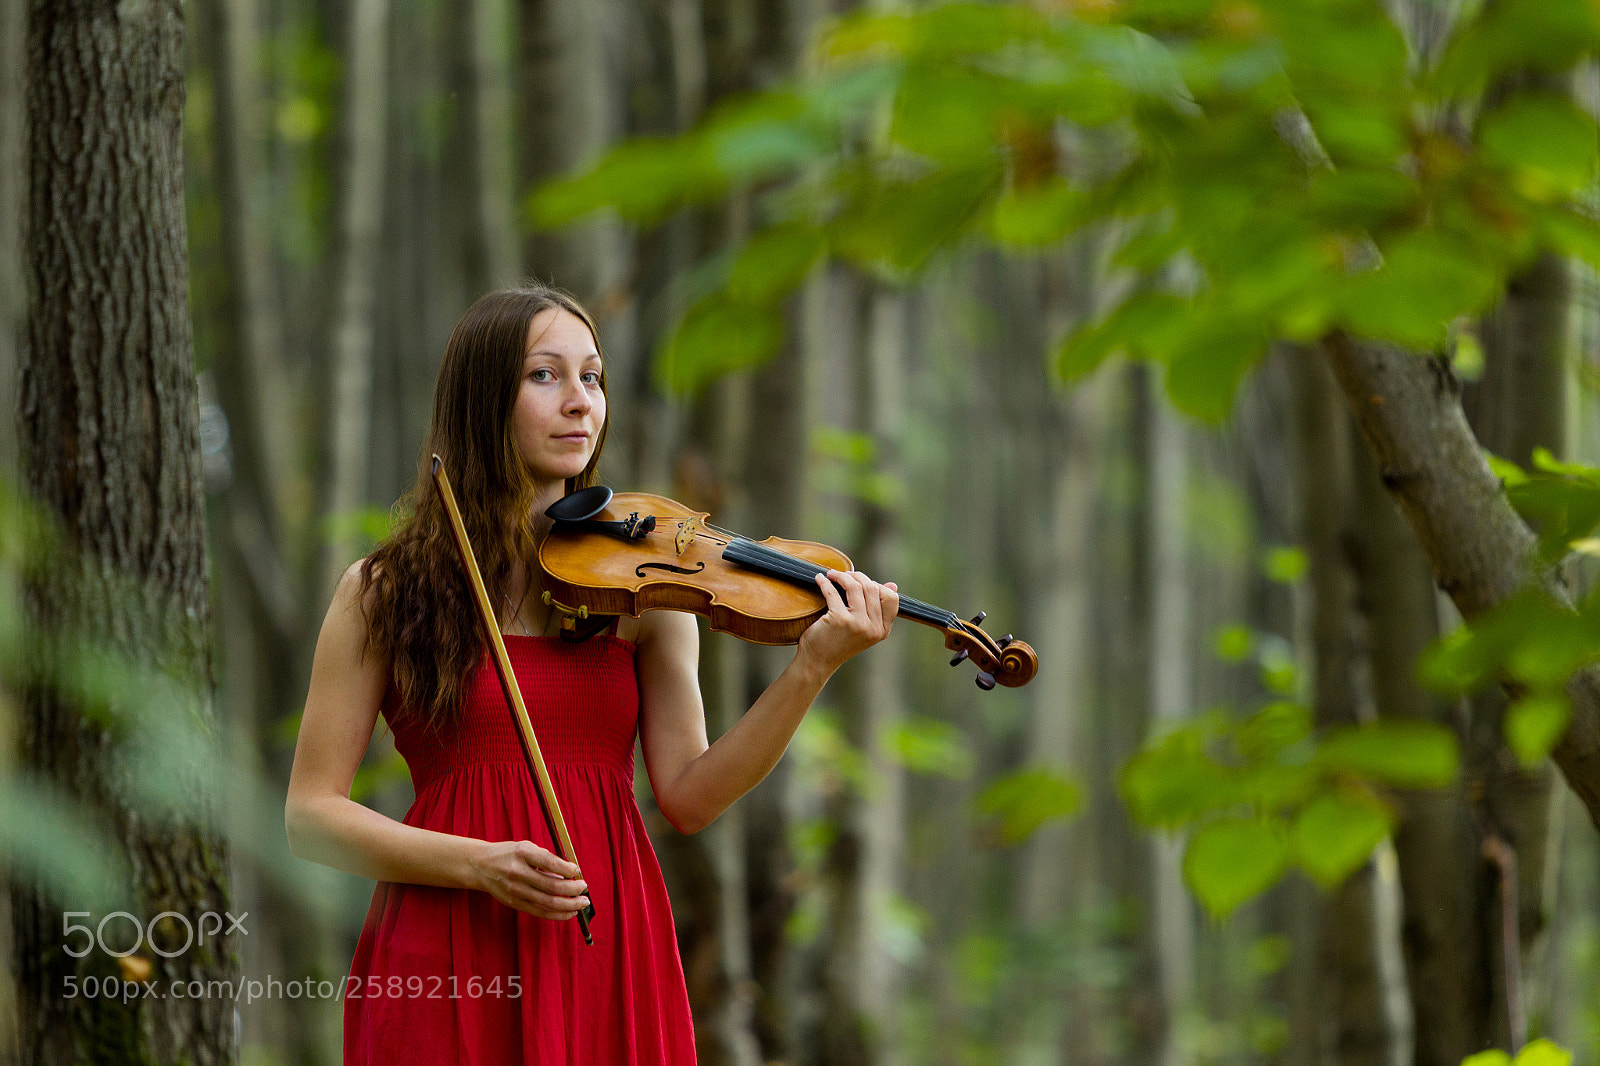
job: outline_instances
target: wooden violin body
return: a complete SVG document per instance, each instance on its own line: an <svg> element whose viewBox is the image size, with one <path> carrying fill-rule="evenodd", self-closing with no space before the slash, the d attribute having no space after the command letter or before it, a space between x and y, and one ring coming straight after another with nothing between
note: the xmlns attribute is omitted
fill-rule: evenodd
<svg viewBox="0 0 1600 1066"><path fill-rule="evenodd" d="M540 545L539 562L544 572L545 602L565 614L564 627L591 616L637 615L659 609L686 611L706 617L711 627L759 644L793 644L827 609L814 575L829 570L853 570L849 557L828 545L773 537L758 543L709 525L708 515L652 493L616 493L604 508L582 521L558 521ZM945 632L946 646L957 652L952 666L970 658L979 668L979 687L1024 685L1037 671L1037 657L1029 646L1008 636L996 641L981 629L951 613L902 595L899 614Z"/></svg>

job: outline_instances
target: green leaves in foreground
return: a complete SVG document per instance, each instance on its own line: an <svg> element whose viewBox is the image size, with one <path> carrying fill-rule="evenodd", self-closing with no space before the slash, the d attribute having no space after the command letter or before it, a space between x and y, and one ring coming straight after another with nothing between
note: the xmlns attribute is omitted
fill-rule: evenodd
<svg viewBox="0 0 1600 1066"><path fill-rule="evenodd" d="M1081 804L1081 790L1076 783L1048 767L1032 766L1000 777L980 794L976 802L979 811L998 820L1000 839L1007 844L1021 843L1047 822L1075 814Z"/></svg>
<svg viewBox="0 0 1600 1066"><path fill-rule="evenodd" d="M1019 252L1052 251L1085 233L1119 279L1108 306L1057 341L1054 365L1068 383L1115 356L1161 363L1168 396L1181 410L1212 422L1228 417L1238 385L1275 340L1311 341L1334 330L1426 350L1446 342L1452 323L1485 312L1513 274L1545 249L1600 264L1600 223L1582 201L1600 163L1594 117L1563 95L1536 88L1486 95L1511 72L1563 71L1600 46L1600 19L1589 0L1516 0L1471 6L1454 23L1436 64L1408 64L1405 36L1380 0L1134 1L1108 5L1051 5L945 2L906 12L853 14L831 25L800 78L724 103L681 136L626 140L585 173L551 182L530 196L526 218L537 226L564 225L599 209L645 227L692 206L746 197L756 247L768 233L803 229L819 247L796 264L838 260L897 283L914 277L942 254L981 242ZM658 353L666 386L685 391L767 359L778 345L781 302L806 271L778 271L764 284L762 255L743 255L711 290L689 294L682 325Z"/></svg>
<svg viewBox="0 0 1600 1066"><path fill-rule="evenodd" d="M1505 741L1525 767L1546 758L1566 730L1572 709L1564 688L1574 673L1600 661L1600 596L1593 591L1573 609L1531 584L1494 608L1436 642L1418 664L1423 683L1448 696L1461 696L1496 683L1504 683L1513 697L1504 721ZM1486 458L1514 507L1538 535L1537 554L1530 562L1540 568L1551 567L1571 553L1600 556L1600 469L1561 462L1543 448L1535 450L1530 471L1490 454Z"/></svg>
<svg viewBox="0 0 1600 1066"><path fill-rule="evenodd" d="M1530 587L1440 640L1423 657L1418 667L1425 684L1442 693L1457 697L1497 682L1505 682L1513 696L1505 721L1505 740L1524 765L1532 765L1547 756L1564 732L1572 710L1564 686L1576 671L1600 660L1600 596L1593 592L1574 610L1559 603L1542 590Z"/></svg>
<svg viewBox="0 0 1600 1066"><path fill-rule="evenodd" d="M1292 865L1326 887L1333 887L1360 866L1392 828L1394 816L1378 787L1438 787L1453 781L1459 764L1454 737L1447 729L1424 723L1384 721L1313 734L1309 710L1296 704L1278 701L1241 720L1217 710L1147 746L1125 766L1118 785L1135 819L1149 827L1169 830L1192 829L1183 857L1186 882L1209 912L1221 918L1278 881Z"/></svg>
<svg viewBox="0 0 1600 1066"><path fill-rule="evenodd" d="M1524 1046L1514 1059L1503 1050L1493 1049L1477 1053L1463 1060L1462 1066L1570 1066L1573 1056L1571 1052L1546 1039L1537 1039Z"/></svg>

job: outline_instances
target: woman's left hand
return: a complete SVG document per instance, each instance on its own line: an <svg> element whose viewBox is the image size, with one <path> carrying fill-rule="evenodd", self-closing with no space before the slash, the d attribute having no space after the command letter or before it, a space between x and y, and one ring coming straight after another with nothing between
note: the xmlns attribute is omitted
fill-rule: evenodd
<svg viewBox="0 0 1600 1066"><path fill-rule="evenodd" d="M828 608L827 612L809 627L800 638L797 658L805 657L830 674L850 658L888 636L898 611L899 599L895 582L879 584L860 572L845 572L831 570L816 579Z"/></svg>

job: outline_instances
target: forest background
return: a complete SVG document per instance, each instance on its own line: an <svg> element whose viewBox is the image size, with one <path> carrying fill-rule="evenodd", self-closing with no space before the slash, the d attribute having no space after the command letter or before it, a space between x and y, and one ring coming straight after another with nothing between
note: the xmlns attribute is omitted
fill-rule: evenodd
<svg viewBox="0 0 1600 1066"><path fill-rule="evenodd" d="M774 776L704 833L678 837L640 795L671 889L705 1063L1454 1063L1492 1047L1536 1061L1600 1062L1600 629L1586 594L1600 508L1596 390L1596 10L1581 0L1442 2L1132 0L854 8L811 0L215 0L135 4L40 0L0 5L0 358L16 376L19 419L5 430L4 714L17 743L6 755L0 839L12 878L6 1052L22 1061L337 1062L340 1004L329 996L179 1003L61 993L175 976L332 981L343 975L372 886L287 856L281 800L315 634L337 574L381 535L416 468L443 339L477 293L531 275L569 287L597 313L613 400L606 482L673 495L752 535L808 536L845 547L863 570L1032 643L1042 668L1027 688L979 692L929 633L909 623L834 679ZM734 721L787 654L706 635L701 672L713 736ZM411 800L404 767L381 729L352 794L397 818ZM166 912L248 914L241 932L173 955ZM153 377L172 418L117 418L117 374ZM88 468L84 436L123 443L127 468Z"/></svg>

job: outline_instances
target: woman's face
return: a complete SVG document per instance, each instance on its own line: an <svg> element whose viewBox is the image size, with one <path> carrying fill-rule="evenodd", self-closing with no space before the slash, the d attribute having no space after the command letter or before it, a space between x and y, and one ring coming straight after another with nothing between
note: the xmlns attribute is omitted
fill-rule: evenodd
<svg viewBox="0 0 1600 1066"><path fill-rule="evenodd" d="M587 467L606 417L606 400L600 385L601 361L594 338L582 320L564 309L554 308L539 312L530 322L521 381L511 417L513 439L519 454L537 482L554 482L577 476Z"/></svg>

